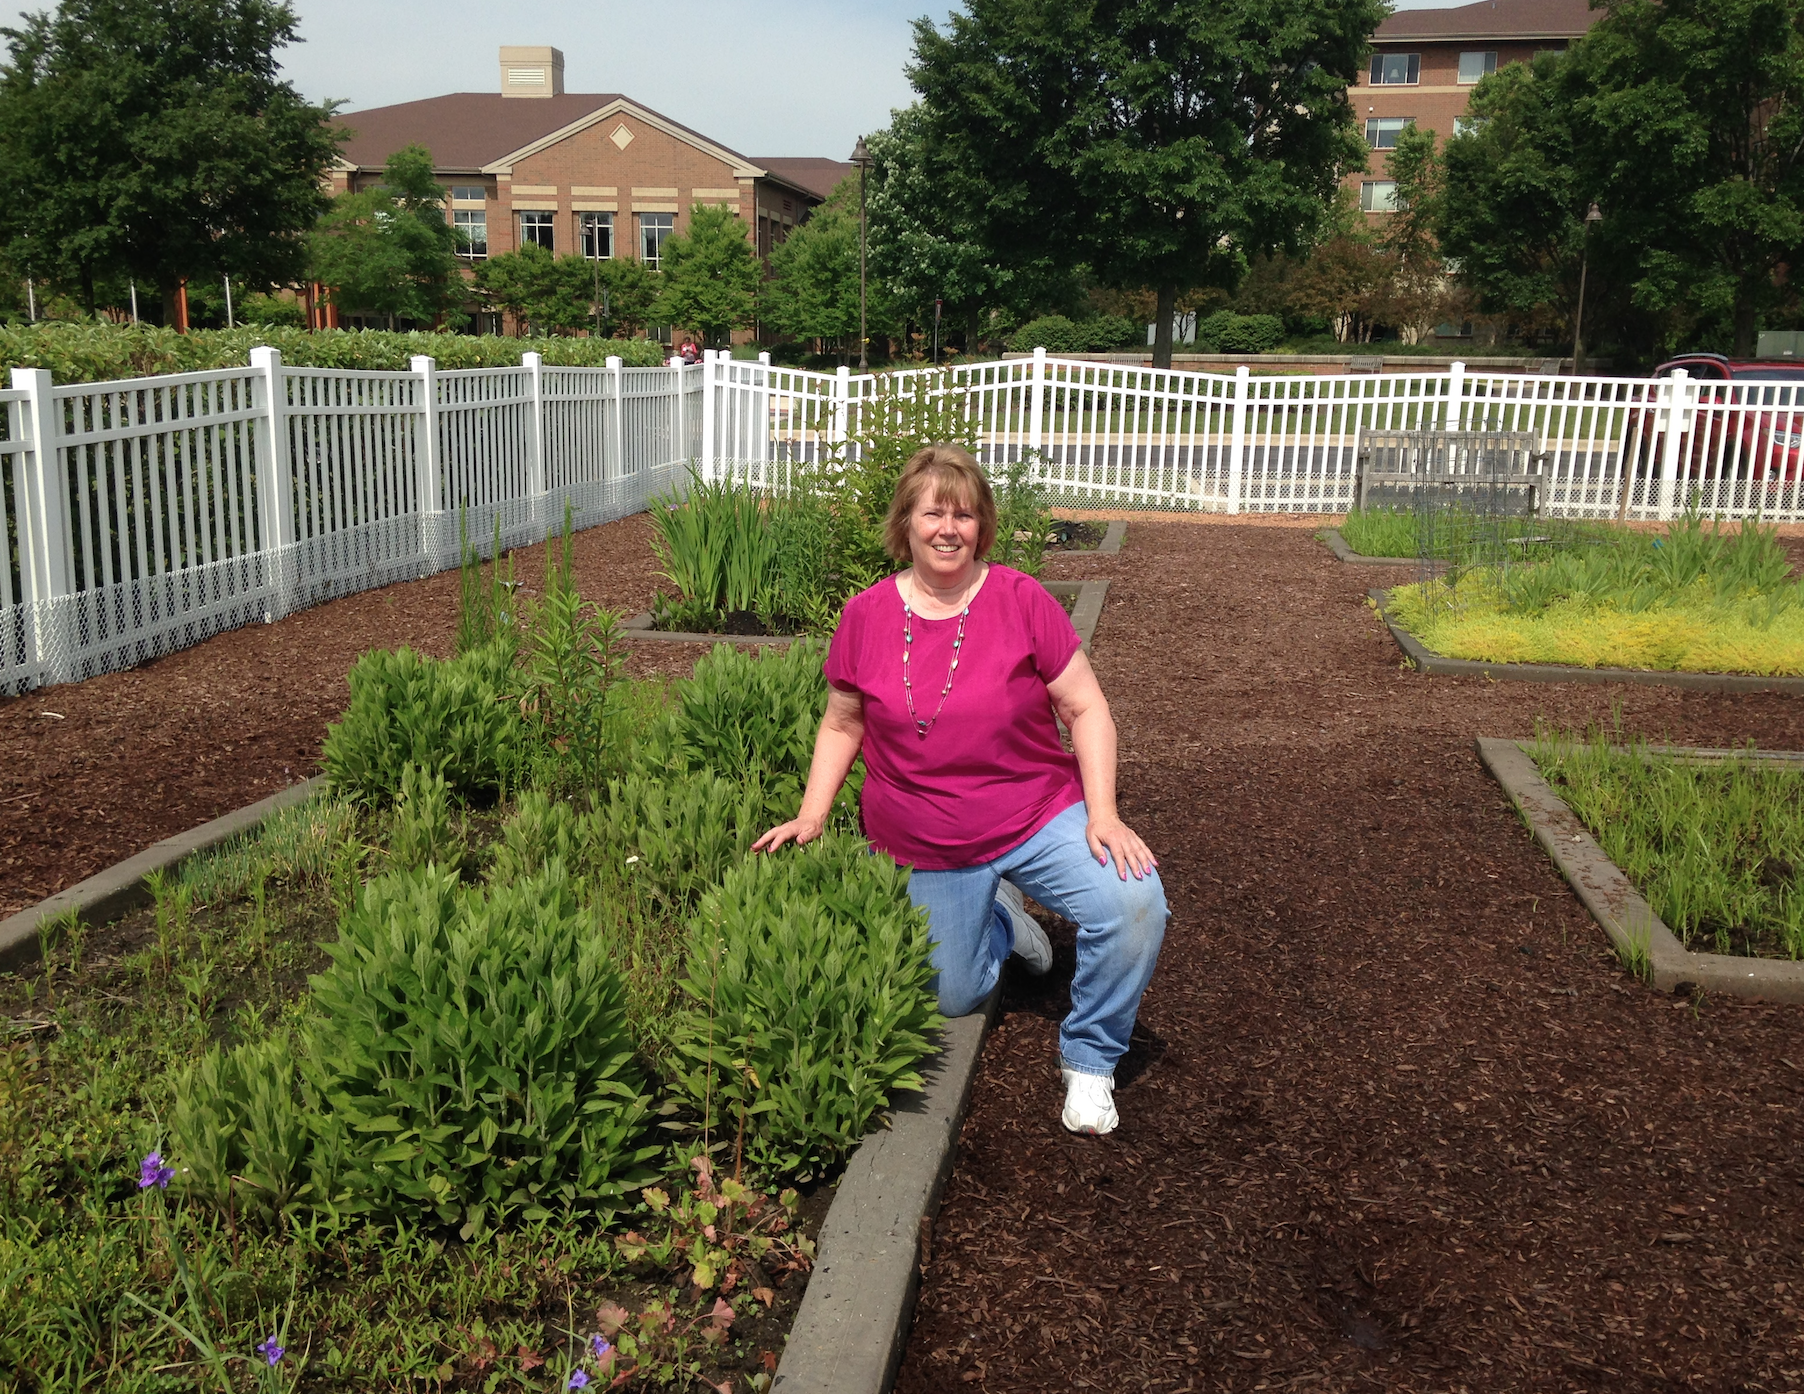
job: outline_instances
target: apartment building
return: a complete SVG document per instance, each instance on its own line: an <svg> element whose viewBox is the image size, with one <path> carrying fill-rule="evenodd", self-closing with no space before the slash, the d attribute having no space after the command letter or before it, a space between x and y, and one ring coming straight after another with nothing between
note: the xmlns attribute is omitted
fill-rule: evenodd
<svg viewBox="0 0 1804 1394"><path fill-rule="evenodd" d="M656 268L667 239L685 230L691 208L718 203L736 210L761 256L767 256L854 167L844 161L805 157L750 158L619 93L579 94L564 91L564 55L554 47L501 47L497 93L458 93L342 114L339 122L351 133L333 177L334 193L377 184L389 155L413 143L431 150L436 174L448 191L447 217L467 234L472 262L534 242L557 255L637 258Z"/></svg>
<svg viewBox="0 0 1804 1394"><path fill-rule="evenodd" d="M1598 17L1585 0L1484 0L1454 8L1396 11L1375 31L1369 68L1349 95L1366 134L1369 170L1346 179L1367 215L1381 215L1394 209L1395 183L1388 175L1388 155L1403 128L1412 124L1435 130L1444 140L1456 132L1464 119L1471 90L1485 76L1504 64L1529 61L1545 51L1561 51L1587 32Z"/></svg>

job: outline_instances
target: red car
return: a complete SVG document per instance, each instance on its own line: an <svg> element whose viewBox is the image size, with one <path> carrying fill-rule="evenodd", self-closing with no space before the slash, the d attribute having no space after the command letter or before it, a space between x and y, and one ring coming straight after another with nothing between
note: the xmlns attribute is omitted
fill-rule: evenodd
<svg viewBox="0 0 1804 1394"><path fill-rule="evenodd" d="M1734 492L1736 485L1793 483L1799 476L1800 455L1804 452L1804 361L1785 360L1769 361L1736 360L1714 353L1687 353L1659 365L1653 377L1669 377L1679 368L1701 385L1687 445L1681 445L1689 478L1702 478ZM1664 443L1651 412L1642 423L1642 471L1653 471Z"/></svg>

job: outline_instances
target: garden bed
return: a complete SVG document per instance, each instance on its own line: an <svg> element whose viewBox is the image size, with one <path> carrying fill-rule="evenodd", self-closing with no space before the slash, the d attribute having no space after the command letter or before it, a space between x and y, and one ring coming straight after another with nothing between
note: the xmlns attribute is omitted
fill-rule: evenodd
<svg viewBox="0 0 1804 1394"><path fill-rule="evenodd" d="M1687 995L1710 992L1757 1000L1804 1003L1804 906L1797 860L1804 861L1798 811L1804 792L1804 754L1715 749L1651 749L1545 736L1533 742L1480 739L1479 754L1631 970L1657 988Z"/></svg>
<svg viewBox="0 0 1804 1394"><path fill-rule="evenodd" d="M1398 556L1368 555L1354 551L1345 539L1339 528L1326 528L1317 535L1340 562L1352 564L1404 565L1416 564L1416 556Z"/></svg>

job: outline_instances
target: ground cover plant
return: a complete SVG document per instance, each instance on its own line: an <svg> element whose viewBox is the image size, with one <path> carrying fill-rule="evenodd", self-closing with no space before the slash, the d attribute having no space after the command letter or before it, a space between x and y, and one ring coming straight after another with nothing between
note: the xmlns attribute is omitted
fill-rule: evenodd
<svg viewBox="0 0 1804 1394"><path fill-rule="evenodd" d="M1612 528L1540 557L1529 547L1521 564L1504 567L1482 566L1452 571L1444 579L1393 589L1388 613L1433 652L1453 657L1482 660L1772 675L1804 675L1804 589L1773 529L1749 520L1732 529L1707 523L1692 513L1658 534Z"/></svg>
<svg viewBox="0 0 1804 1394"><path fill-rule="evenodd" d="M518 1388L766 1388L802 1287L834 1170L916 1073L937 1029L925 922L908 901L902 873L868 851L844 802L828 839L793 856L748 863L749 842L796 798L826 691L814 642L756 656L720 648L680 682L621 679L614 620L575 594L566 538L533 595L468 561L457 655L369 654L350 673L350 701L324 752L329 791L272 819L253 835L152 881L153 907L104 930L61 925L38 972L0 978L12 1038L0 1048L0 1390L44 1390Z"/></svg>
<svg viewBox="0 0 1804 1394"><path fill-rule="evenodd" d="M950 442L973 448L975 424L938 375L916 374L904 379L880 378L874 398L862 405L848 444L818 463L787 463L776 477L759 484L745 478L691 479L684 498L658 499L651 510L656 555L676 595L659 594L652 610L657 628L678 632L780 634L831 632L844 601L896 569L883 544L883 523L903 467L925 445ZM999 534L990 559L1038 575L1051 526L1047 492L1032 457L1007 465L994 482Z"/></svg>
<svg viewBox="0 0 1804 1394"><path fill-rule="evenodd" d="M1416 520L1413 510L1374 508L1350 510L1339 528L1342 539L1358 555L1415 559L1418 551Z"/></svg>
<svg viewBox="0 0 1804 1394"><path fill-rule="evenodd" d="M1542 727L1531 752L1538 768L1662 919L1691 950L1796 959L1804 953L1804 771L1776 768L1747 752L1706 764L1689 763L1597 727L1586 737Z"/></svg>

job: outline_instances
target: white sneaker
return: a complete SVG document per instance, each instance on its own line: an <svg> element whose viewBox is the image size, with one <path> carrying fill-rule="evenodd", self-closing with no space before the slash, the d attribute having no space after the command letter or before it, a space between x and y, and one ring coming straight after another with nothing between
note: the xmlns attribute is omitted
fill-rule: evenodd
<svg viewBox="0 0 1804 1394"><path fill-rule="evenodd" d="M1007 912L1013 931L1012 953L1022 958L1030 974L1041 975L1051 968L1053 956L1050 941L1039 925L1025 910L1023 891L1004 878L998 885L996 900Z"/></svg>
<svg viewBox="0 0 1804 1394"><path fill-rule="evenodd" d="M1120 1119L1112 1101L1113 1077L1085 1074L1064 1067L1060 1072L1068 1090L1061 1118L1064 1126L1070 1132L1096 1135L1111 1133L1118 1125Z"/></svg>

